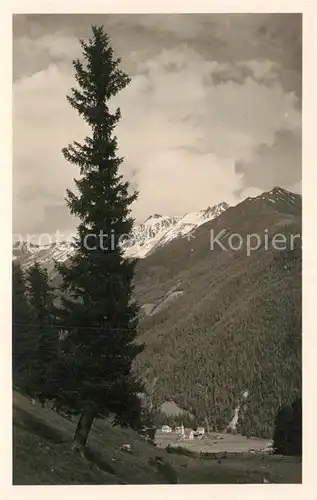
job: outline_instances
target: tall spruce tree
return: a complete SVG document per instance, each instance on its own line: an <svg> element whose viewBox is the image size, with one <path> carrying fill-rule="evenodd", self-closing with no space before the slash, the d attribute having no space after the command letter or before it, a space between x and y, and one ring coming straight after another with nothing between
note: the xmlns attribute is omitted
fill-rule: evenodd
<svg viewBox="0 0 317 500"><path fill-rule="evenodd" d="M92 136L86 137L83 144L75 142L62 150L67 161L78 165L81 177L76 180L77 193L67 190L67 203L71 213L80 219L74 244L75 254L66 265L59 265L58 269L61 274L63 298L60 313L60 323L63 330L61 384L58 404L66 405L81 416L74 436L73 449L84 449L94 418L106 416L110 412L116 415L116 422L123 424L135 417L131 412L137 411L136 396L139 388L131 373L132 362L143 347L136 343L138 305L131 299L136 261L124 259L119 237L129 235L133 225L130 206L137 197L137 192L129 193L129 185L119 173L118 169L123 160L117 154L117 140L113 133L120 116L120 109L110 112L109 101L130 83L129 77L119 68L120 60L115 58L107 35L102 27L92 26L92 38L87 41L80 41L83 52L83 61L77 60L73 62L77 85L67 97L69 103L90 126Z"/></svg>
<svg viewBox="0 0 317 500"><path fill-rule="evenodd" d="M56 324L53 289L50 283L47 270L41 267L40 263L36 262L26 271L26 288L27 286L31 322L30 331L34 339L35 348L31 357L31 378L33 394L43 403L48 399L53 399L56 392L56 385L55 374L58 358L58 333Z"/></svg>
<svg viewBox="0 0 317 500"><path fill-rule="evenodd" d="M34 340L30 331L30 313L26 293L25 278L24 274L19 263L13 262L12 271L12 362L13 386L28 394L30 387L29 381L31 365L30 361L34 346Z"/></svg>

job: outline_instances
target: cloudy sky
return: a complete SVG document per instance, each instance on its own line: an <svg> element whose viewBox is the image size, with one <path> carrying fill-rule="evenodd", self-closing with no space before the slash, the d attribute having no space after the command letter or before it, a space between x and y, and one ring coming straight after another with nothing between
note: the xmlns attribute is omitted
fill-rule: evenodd
<svg viewBox="0 0 317 500"><path fill-rule="evenodd" d="M78 176L77 168L66 163L60 149L74 140L81 140L87 133L85 126L66 100L65 95L73 84L72 60L80 55L78 39L90 36L92 24L104 24L117 56L122 57L122 67L132 78L132 82L116 99L123 116L117 131L120 153L126 158L121 171L141 193L132 210L138 223L154 212L172 215L180 215L224 200L232 204L278 185L300 193L301 185L301 16L297 14L275 14L127 15L15 15L13 26L13 233L53 233L57 230L67 233L77 224L69 215L64 200L66 187L73 187L73 178Z"/></svg>

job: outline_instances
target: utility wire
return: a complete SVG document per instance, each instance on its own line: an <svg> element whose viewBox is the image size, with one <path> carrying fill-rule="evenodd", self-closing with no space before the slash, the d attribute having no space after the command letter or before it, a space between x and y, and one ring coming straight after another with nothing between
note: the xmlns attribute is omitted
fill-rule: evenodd
<svg viewBox="0 0 317 500"><path fill-rule="evenodd" d="M114 328L107 325L92 326L66 325L40 325L36 324L20 323L12 323L13 328L14 327L31 327L44 329L43 328L65 329L94 329L99 330L108 329L112 331L129 331L134 328L133 327L127 328L129 327L121 328Z"/></svg>

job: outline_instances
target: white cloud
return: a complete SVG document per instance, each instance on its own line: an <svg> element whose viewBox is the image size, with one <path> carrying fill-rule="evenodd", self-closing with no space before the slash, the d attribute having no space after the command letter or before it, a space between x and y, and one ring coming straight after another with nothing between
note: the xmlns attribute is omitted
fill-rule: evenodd
<svg viewBox="0 0 317 500"><path fill-rule="evenodd" d="M56 65L51 65L48 69L17 81L13 88L13 97L14 101L13 112L13 213L14 232L18 232L32 230L44 221L46 207L51 204L61 203L65 195L66 187L73 186L73 177L77 175L78 168L66 163L60 150L74 139L82 139L86 130L85 125L71 109L66 100L65 95L73 82L72 75Z"/></svg>
<svg viewBox="0 0 317 500"><path fill-rule="evenodd" d="M141 196L134 206L134 214L141 220L153 211L171 214L182 213L209 205L223 199L229 202L237 201L233 193L244 188L242 175L234 170L235 160L249 160L258 144L273 144L275 134L279 129L296 130L300 128L301 120L294 95L285 93L278 83L266 85L248 77L242 84L231 81L216 85L212 80L212 75L229 68L214 61L207 61L194 51L184 45L172 50L164 50L152 59L139 58L136 51L133 56L136 72L131 84L115 101L121 108L123 118L117 130L120 152L126 159L122 169L127 178L137 184ZM66 163L61 155L61 148L74 140L81 140L86 131L85 125L67 103L65 95L74 82L70 65L62 62L30 76L17 80L14 85L14 232L44 230L47 224L47 207L61 204L66 188L73 186L73 177L78 175L77 168ZM43 38L45 51L56 57L62 56L62 48L69 54L76 54L73 38L50 36L34 40L24 47L27 58L37 57L43 49ZM259 76L265 75L271 67L269 63L256 65L253 60L252 66ZM33 195L28 198L27 193L31 188ZM19 48L22 54L24 49L22 44Z"/></svg>
<svg viewBox="0 0 317 500"><path fill-rule="evenodd" d="M21 57L21 59L18 61L20 65L22 56L26 63L44 56L48 56L54 59L63 60L61 59L71 60L77 58L80 54L80 47L77 39L62 32L56 32L53 34L46 34L40 38L40 44L38 38L32 38L25 36L18 38L14 43L14 48L16 57Z"/></svg>
<svg viewBox="0 0 317 500"><path fill-rule="evenodd" d="M255 79L257 80L264 81L262 80L269 81L276 80L278 76L278 71L281 67L277 63L267 60L254 60L250 59L250 60L241 61L237 63L237 66L249 68L253 74Z"/></svg>
<svg viewBox="0 0 317 500"><path fill-rule="evenodd" d="M295 183L289 186L288 185L288 190L290 190L292 192L300 194L302 193L302 181L299 181Z"/></svg>

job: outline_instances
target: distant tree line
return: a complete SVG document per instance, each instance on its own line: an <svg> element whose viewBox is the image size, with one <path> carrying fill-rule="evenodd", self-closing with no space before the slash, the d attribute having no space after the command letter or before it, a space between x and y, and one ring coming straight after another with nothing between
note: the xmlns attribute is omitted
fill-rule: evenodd
<svg viewBox="0 0 317 500"><path fill-rule="evenodd" d="M273 437L274 451L276 454L287 455L297 455L301 456L302 452L302 398L296 398L291 405L284 405L280 407L275 420L274 436Z"/></svg>
<svg viewBox="0 0 317 500"><path fill-rule="evenodd" d="M58 357L59 346L53 290L50 284L47 271L36 263L23 274L20 264L13 262L12 285L13 335L12 351L13 355L13 384L27 394L39 400L43 403L52 396L55 392L58 381L54 379L54 371Z"/></svg>

